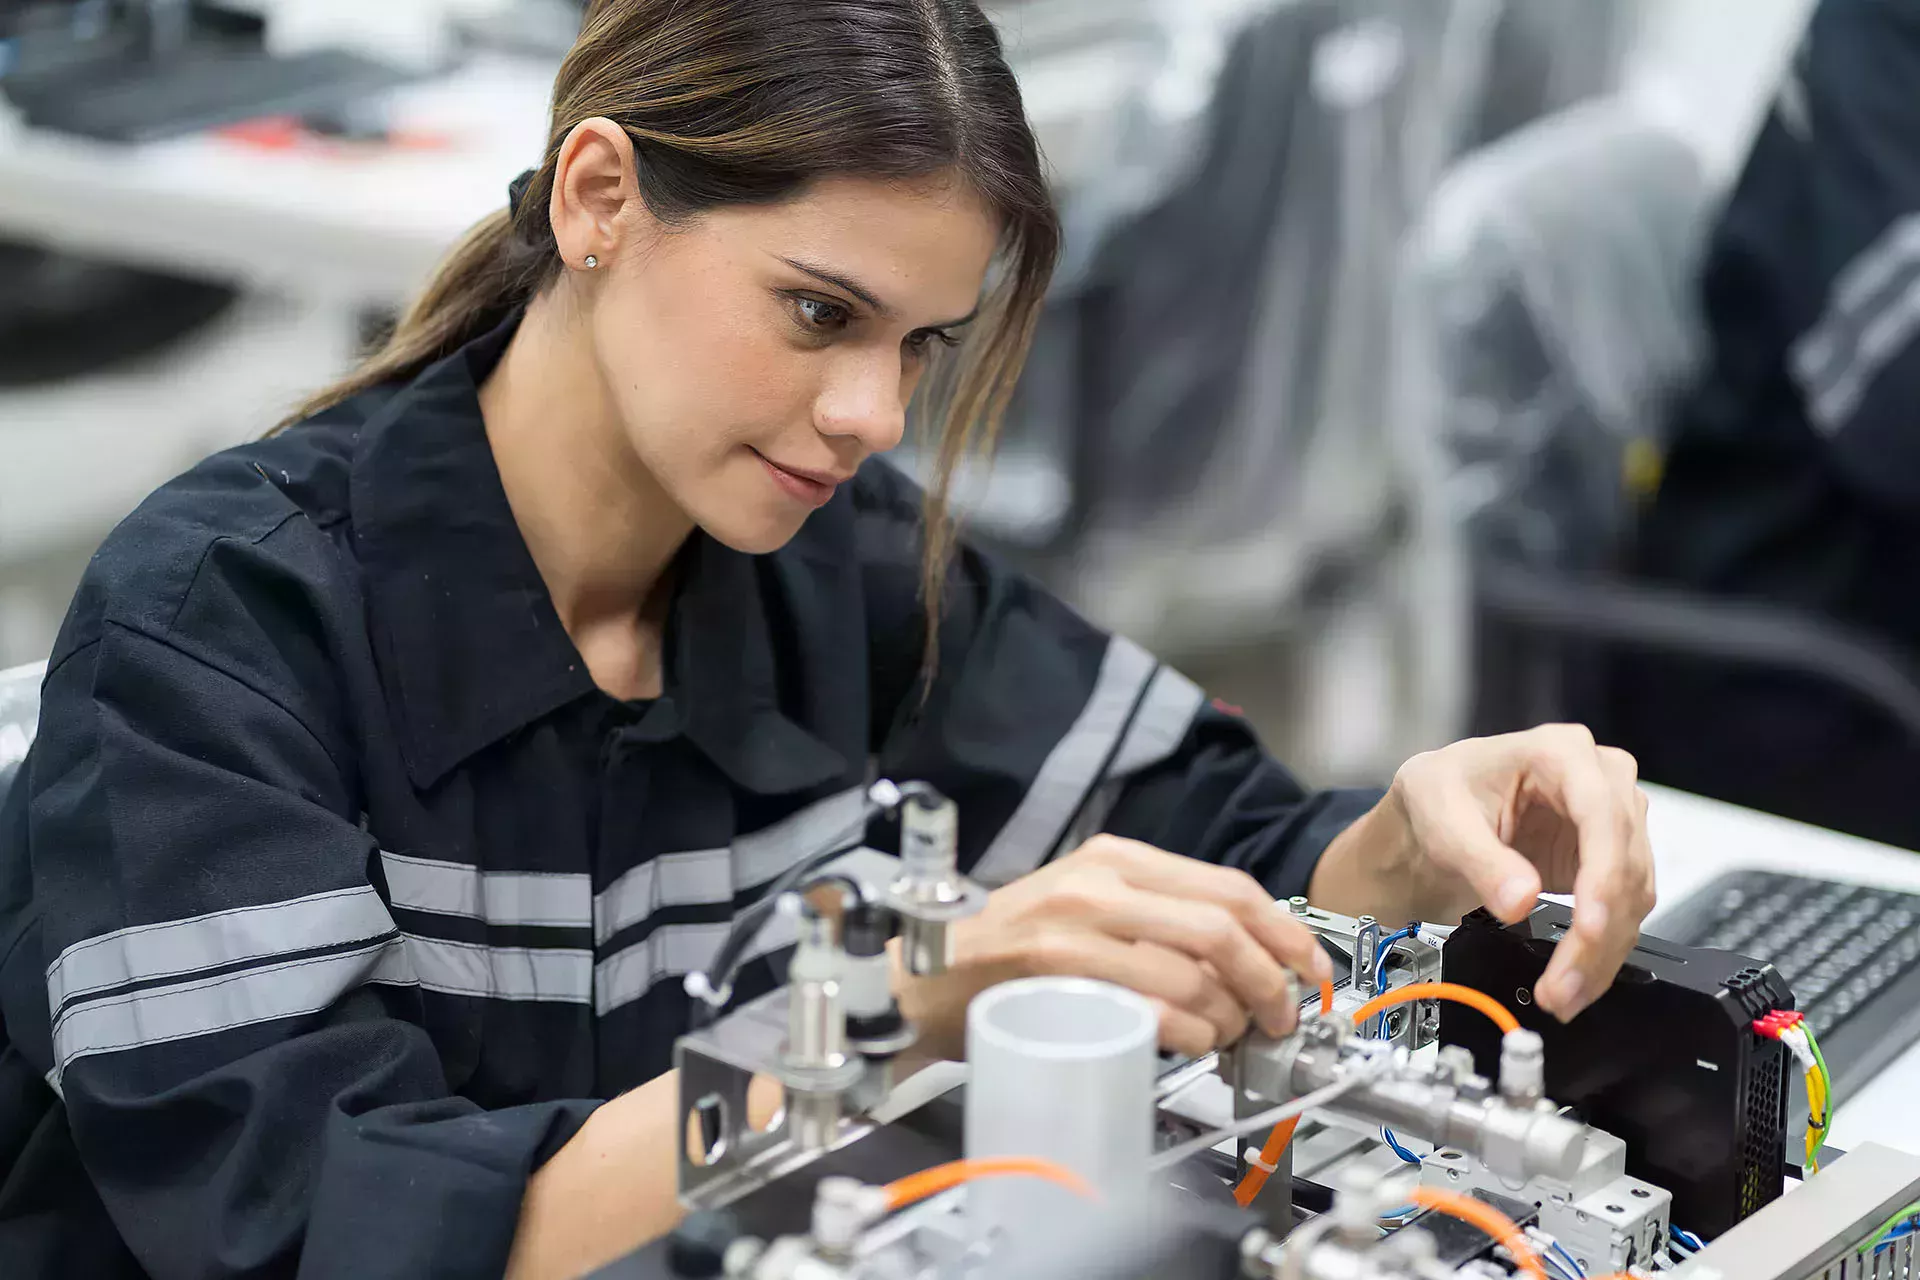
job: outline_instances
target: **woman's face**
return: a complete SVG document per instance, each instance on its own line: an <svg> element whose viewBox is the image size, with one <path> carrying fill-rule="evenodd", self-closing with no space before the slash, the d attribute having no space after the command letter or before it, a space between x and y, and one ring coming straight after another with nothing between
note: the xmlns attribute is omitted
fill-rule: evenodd
<svg viewBox="0 0 1920 1280"><path fill-rule="evenodd" d="M999 228L969 187L945 179L905 184L833 177L778 205L722 207L681 228L638 233L631 249L598 269L590 310L595 355L617 418L641 464L687 517L720 542L751 554L777 549L870 455L893 448L902 438L907 405L928 362L945 342L958 342L981 294Z"/></svg>

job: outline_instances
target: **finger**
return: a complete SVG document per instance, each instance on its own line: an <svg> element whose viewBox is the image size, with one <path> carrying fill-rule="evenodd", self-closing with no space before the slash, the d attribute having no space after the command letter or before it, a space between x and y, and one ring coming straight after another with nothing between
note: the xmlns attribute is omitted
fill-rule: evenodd
<svg viewBox="0 0 1920 1280"><path fill-rule="evenodd" d="M1206 1019L1217 1031L1217 1043L1224 1045L1236 1042L1246 1034L1251 1020L1249 1012L1232 994L1217 972L1209 964L1194 961L1177 952L1150 942L1139 942L1132 945L1157 979L1166 985L1156 987L1153 994L1176 999L1181 1008Z"/></svg>
<svg viewBox="0 0 1920 1280"><path fill-rule="evenodd" d="M1623 752L1583 751L1568 747L1549 757L1539 774L1553 786L1552 799L1576 830L1579 860L1573 887L1575 898L1572 927L1560 942L1535 992L1542 1008L1564 1021L1572 1018L1608 987L1635 941L1643 912L1638 897L1650 884L1651 854L1646 846L1632 759Z"/></svg>
<svg viewBox="0 0 1920 1280"><path fill-rule="evenodd" d="M1260 944L1230 910L1215 904L1167 894L1146 892L1124 881L1098 886L1096 899L1087 903L1096 926L1124 940L1155 943L1213 966L1234 996L1268 1034L1284 1034L1295 1019L1294 988L1279 960Z"/></svg>
<svg viewBox="0 0 1920 1280"><path fill-rule="evenodd" d="M1409 761L1396 781L1403 793L1415 834L1427 859L1465 880L1478 900L1506 923L1518 923L1533 909L1541 889L1540 875L1534 864L1498 836L1485 809L1463 776L1436 754Z"/></svg>
<svg viewBox="0 0 1920 1280"><path fill-rule="evenodd" d="M1216 1028L1206 1019L1156 998L1148 997L1159 1013L1159 1042L1163 1049L1188 1057L1198 1058L1221 1046L1216 1039Z"/></svg>
<svg viewBox="0 0 1920 1280"><path fill-rule="evenodd" d="M1230 911L1270 955L1314 984L1333 978L1332 964L1313 932L1291 916L1258 881L1244 871L1173 854L1139 842L1108 836L1107 862L1129 883L1144 891L1212 904Z"/></svg>
<svg viewBox="0 0 1920 1280"><path fill-rule="evenodd" d="M1088 930L1070 930L1047 936L1031 955L1029 967L1033 972L1093 978L1123 986L1207 1025L1208 1042L1202 1052L1239 1040L1248 1027L1248 1014L1216 976L1186 955L1148 943L1131 943Z"/></svg>

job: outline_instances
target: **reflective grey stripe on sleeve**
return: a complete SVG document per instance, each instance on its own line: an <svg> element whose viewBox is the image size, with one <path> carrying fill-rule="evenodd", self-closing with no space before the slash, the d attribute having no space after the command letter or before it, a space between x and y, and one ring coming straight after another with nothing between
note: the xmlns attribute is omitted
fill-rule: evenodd
<svg viewBox="0 0 1920 1280"><path fill-rule="evenodd" d="M382 850L380 854L393 906L431 913L465 917L500 925L526 925L586 928L592 920L591 878L584 873L484 872L471 865L413 857Z"/></svg>
<svg viewBox="0 0 1920 1280"><path fill-rule="evenodd" d="M1117 635L1110 640L1092 692L1076 720L1051 750L1015 811L970 873L988 885L1004 883L1035 867L1046 857L1099 779L1104 766L1129 727L1129 721L1158 664L1137 644Z"/></svg>
<svg viewBox="0 0 1920 1280"><path fill-rule="evenodd" d="M732 853L736 882L743 887L753 887L771 881L805 856L824 849L831 842L842 843L859 839L864 831L865 787L855 787L822 799L769 826L733 839Z"/></svg>
<svg viewBox="0 0 1920 1280"><path fill-rule="evenodd" d="M603 944L621 930L642 922L661 906L722 905L730 903L737 892L770 882L804 856L837 839L856 839L862 831L865 788L854 788L823 798L762 829L735 838L731 847L664 854L627 872L592 900L595 941Z"/></svg>
<svg viewBox="0 0 1920 1280"><path fill-rule="evenodd" d="M1793 345L1788 365L1806 400L1810 421L1826 435L1836 434L1849 421L1880 371L1920 334L1920 212L1896 221L1837 277L1827 311L1813 329Z"/></svg>
<svg viewBox="0 0 1920 1280"><path fill-rule="evenodd" d="M1068 852L1105 830L1107 821L1125 789L1127 779L1170 758L1182 745L1205 699L1204 691L1178 671L1162 666L1156 671L1111 766L1056 845L1055 853Z"/></svg>
<svg viewBox="0 0 1920 1280"><path fill-rule="evenodd" d="M594 973L596 1011L603 1015L643 996L663 979L679 979L706 966L718 952L731 926L725 922L662 925L641 941L600 962ZM797 922L791 917L775 912L743 954L743 965L795 944L797 937Z"/></svg>
<svg viewBox="0 0 1920 1280"><path fill-rule="evenodd" d="M50 1009L57 1011L72 1000L134 982L177 977L222 966L374 938L391 933L396 927L385 905L371 886L359 886L279 902L228 909L176 921L129 927L67 946L46 970Z"/></svg>
<svg viewBox="0 0 1920 1280"><path fill-rule="evenodd" d="M626 872L592 901L595 943L604 944L622 929L640 923L663 905L729 904L733 897L731 860L725 847L661 855Z"/></svg>
<svg viewBox="0 0 1920 1280"><path fill-rule="evenodd" d="M319 1011L360 985L376 982L411 984L413 976L406 949L396 936L355 949L296 959L154 987L80 1003L64 1011L53 1024L52 1039L59 1074L82 1057L174 1041Z"/></svg>
<svg viewBox="0 0 1920 1280"><path fill-rule="evenodd" d="M1198 685L1172 668L1162 666L1156 670L1105 780L1124 779L1163 762L1177 751L1185 739L1206 697Z"/></svg>
<svg viewBox="0 0 1920 1280"><path fill-rule="evenodd" d="M644 939L600 962L594 973L596 1013L603 1015L643 996L662 978L683 976L703 967L716 955L731 926L726 922L661 925ZM783 921L778 917L767 924L769 935Z"/></svg>
<svg viewBox="0 0 1920 1280"><path fill-rule="evenodd" d="M418 986L447 994L515 1000L586 1004L592 999L593 954L585 948L487 946L411 935L405 935L406 948Z"/></svg>
<svg viewBox="0 0 1920 1280"><path fill-rule="evenodd" d="M661 925L645 938L600 961L593 972L596 1012L605 1014L642 997L660 981L679 978L707 966L717 954L732 923L714 922ZM885 884L898 871L898 860L865 848L852 850L821 869L844 874L871 885ZM798 924L793 918L775 912L743 954L746 963L795 944Z"/></svg>

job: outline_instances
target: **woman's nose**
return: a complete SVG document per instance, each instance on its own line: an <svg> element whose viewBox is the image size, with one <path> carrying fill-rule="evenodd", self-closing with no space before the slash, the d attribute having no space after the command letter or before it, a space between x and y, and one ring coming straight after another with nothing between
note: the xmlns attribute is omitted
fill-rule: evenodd
<svg viewBox="0 0 1920 1280"><path fill-rule="evenodd" d="M815 427L824 435L857 439L867 454L887 452L899 444L905 433L907 384L897 358L891 361L863 358L841 367L823 389L814 407Z"/></svg>

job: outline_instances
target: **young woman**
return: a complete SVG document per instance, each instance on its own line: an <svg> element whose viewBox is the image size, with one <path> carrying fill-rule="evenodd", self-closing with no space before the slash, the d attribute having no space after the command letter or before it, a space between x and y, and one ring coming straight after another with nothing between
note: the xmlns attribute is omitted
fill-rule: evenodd
<svg viewBox="0 0 1920 1280"><path fill-rule="evenodd" d="M549 150L510 204L463 243L382 352L283 432L208 461L154 495L100 550L51 659L37 744L0 820L1 1250L9 1275L559 1276L579 1273L666 1229L675 1218L673 1041L691 1014L680 976L709 962L728 921L792 861L846 825L868 776L926 780L958 801L965 866L1000 889L958 932L956 973L900 992L934 1047L954 1051L968 996L1007 974L1065 971L1126 983L1159 1002L1167 1044L1190 1052L1292 1020L1282 968L1317 977L1324 958L1272 899L1293 894L1391 920L1452 918L1483 900L1516 919L1543 888L1578 891L1576 926L1540 987L1542 1005L1571 1017L1609 982L1653 897L1633 762L1567 727L1454 746L1409 762L1386 793L1308 794L1187 681L947 536L940 510L874 457L897 444L915 390L944 406L943 475L1004 402L1042 297L1058 236L1033 139L991 27L969 0L602 0L558 77ZM742 978L744 996L776 981L764 959Z"/></svg>

